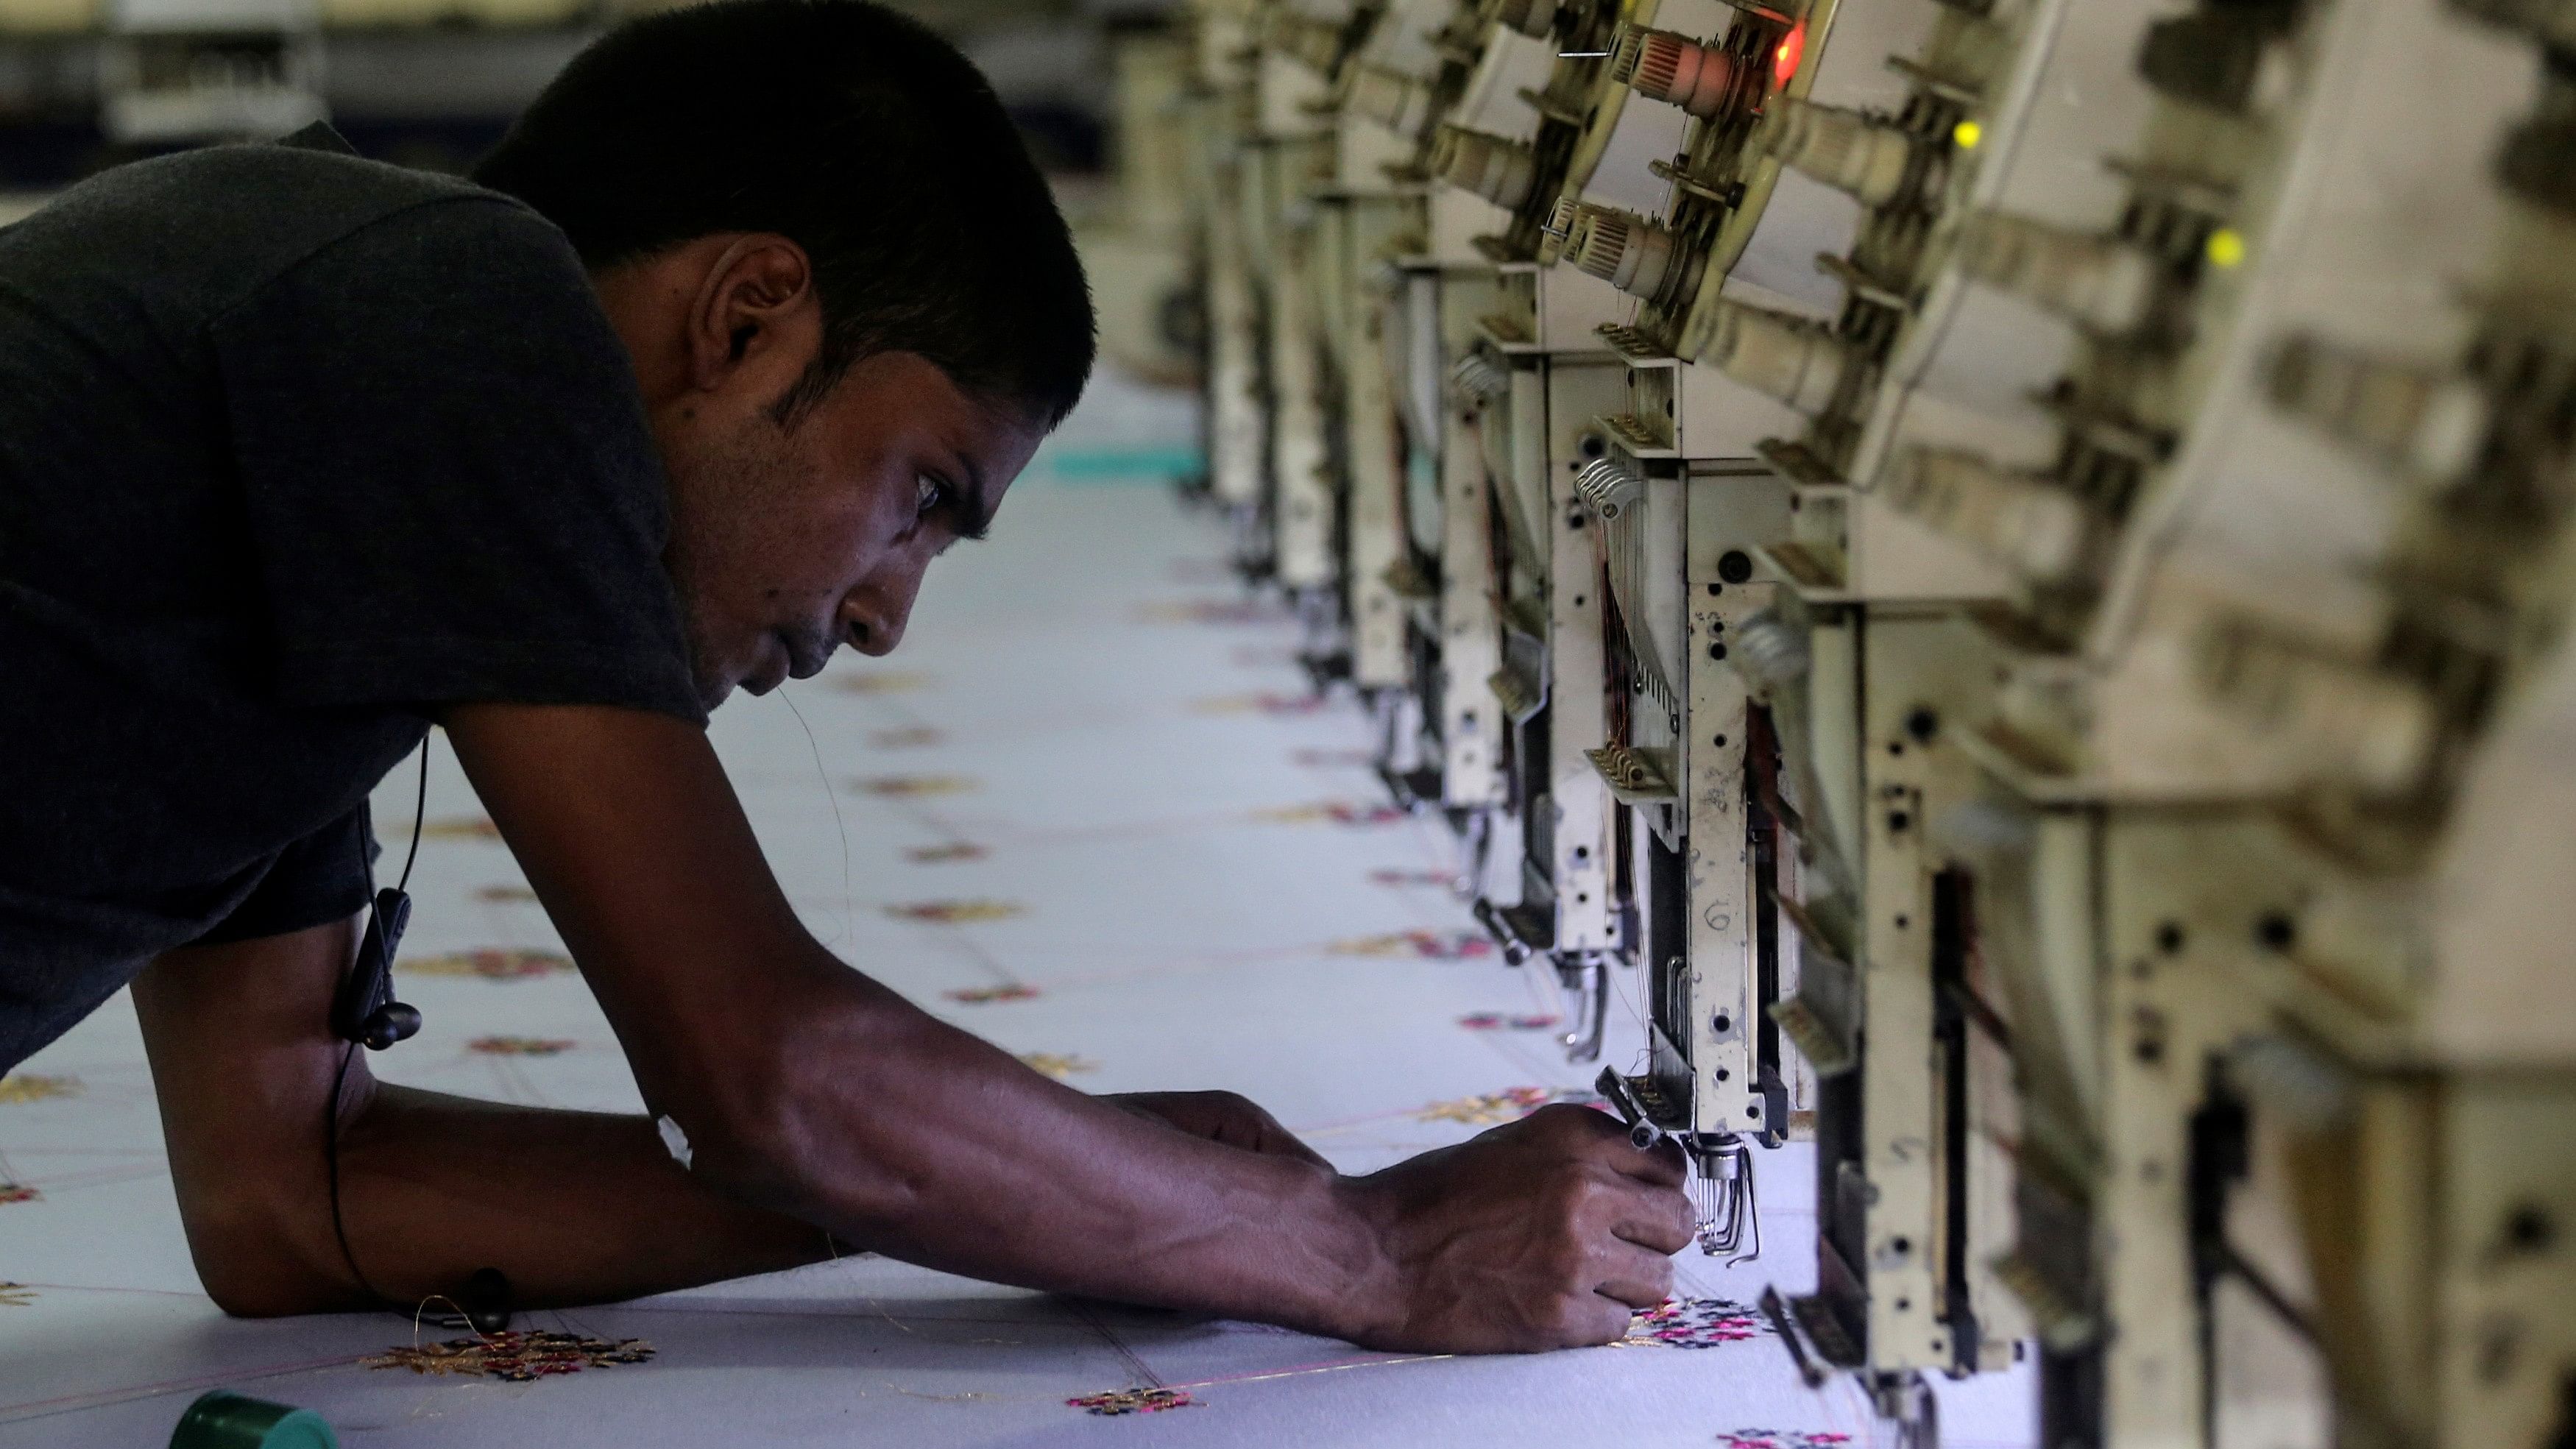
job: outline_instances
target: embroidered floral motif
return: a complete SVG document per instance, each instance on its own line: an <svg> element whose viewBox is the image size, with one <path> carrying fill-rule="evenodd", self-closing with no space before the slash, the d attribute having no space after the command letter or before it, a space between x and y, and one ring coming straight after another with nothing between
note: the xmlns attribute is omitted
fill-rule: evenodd
<svg viewBox="0 0 2576 1449"><path fill-rule="evenodd" d="M534 903L539 899L531 888L520 884L493 884L478 888L474 893L477 900L489 903Z"/></svg>
<svg viewBox="0 0 2576 1449"><path fill-rule="evenodd" d="M1033 999L1041 994L1036 988L1017 983L1004 985L950 990L942 993L946 999L963 1004L988 1004Z"/></svg>
<svg viewBox="0 0 2576 1449"><path fill-rule="evenodd" d="M409 974L444 976L470 976L493 980L514 980L546 976L574 970L574 962L559 953L519 949L488 949L396 959L396 970Z"/></svg>
<svg viewBox="0 0 2576 1449"><path fill-rule="evenodd" d="M14 1073L0 1078L0 1103L25 1103L78 1096L83 1089L80 1080L73 1076L54 1076Z"/></svg>
<svg viewBox="0 0 2576 1449"><path fill-rule="evenodd" d="M927 901L888 905L883 908L887 914L898 919L935 924L961 924L996 921L1014 918L1025 913L1025 907L1013 902L984 899L956 899Z"/></svg>
<svg viewBox="0 0 2576 1449"><path fill-rule="evenodd" d="M1018 1058L1022 1063L1043 1074L1058 1080L1063 1080L1076 1073L1087 1073L1097 1070L1097 1063L1076 1055L1061 1055L1041 1052L1021 1053Z"/></svg>
<svg viewBox="0 0 2576 1449"><path fill-rule="evenodd" d="M1460 1017L1457 1022L1461 1027L1472 1030L1485 1030L1508 1029L1518 1031L1533 1031L1544 1030L1557 1026L1562 1018L1551 1014L1516 1015L1488 1012L1479 1012Z"/></svg>
<svg viewBox="0 0 2576 1449"><path fill-rule="evenodd" d="M1743 1429L1720 1433L1716 1441L1721 1449L1838 1449L1853 1442L1853 1436L1844 1433L1772 1430L1768 1429Z"/></svg>
<svg viewBox="0 0 2576 1449"><path fill-rule="evenodd" d="M1415 1114L1420 1121L1450 1121L1474 1125L1492 1125L1516 1120L1543 1106L1560 1099L1563 1094L1554 1089L1534 1086L1521 1086L1494 1093L1483 1094L1429 1104Z"/></svg>
<svg viewBox="0 0 2576 1449"><path fill-rule="evenodd" d="M1367 750L1344 749L1301 748L1291 752L1291 762L1301 767L1320 768L1367 768L1375 764L1375 757Z"/></svg>
<svg viewBox="0 0 2576 1449"><path fill-rule="evenodd" d="M1284 619L1285 615L1259 600L1202 599L1148 604L1138 609L1136 616L1140 622L1221 625L1252 624Z"/></svg>
<svg viewBox="0 0 2576 1449"><path fill-rule="evenodd" d="M0 1205L37 1201L42 1199L41 1191L32 1186L10 1182L0 1182Z"/></svg>
<svg viewBox="0 0 2576 1449"><path fill-rule="evenodd" d="M967 793L980 789L980 782L970 777L947 775L927 775L923 776L890 776L862 779L856 782L856 788L865 793L888 798L925 798Z"/></svg>
<svg viewBox="0 0 2576 1449"><path fill-rule="evenodd" d="M1155 1388L1151 1389L1113 1391L1068 1399L1066 1404L1095 1415L1110 1416L1157 1412L1199 1405L1188 1390Z"/></svg>
<svg viewBox="0 0 2576 1449"><path fill-rule="evenodd" d="M880 671L841 675L834 680L835 687L843 692L864 695L884 695L917 691L933 682L933 676L915 672Z"/></svg>
<svg viewBox="0 0 2576 1449"><path fill-rule="evenodd" d="M867 739L871 747L881 749L894 749L928 747L943 743L944 735L937 729L925 726L912 726L874 731Z"/></svg>
<svg viewBox="0 0 2576 1449"><path fill-rule="evenodd" d="M961 841L906 849L906 857L911 863L928 864L967 862L984 859L990 854L986 847Z"/></svg>
<svg viewBox="0 0 2576 1449"><path fill-rule="evenodd" d="M503 1056L543 1057L557 1055L575 1048L576 1042L572 1040L509 1035L492 1035L477 1038L469 1043L469 1050L481 1054Z"/></svg>
<svg viewBox="0 0 2576 1449"><path fill-rule="evenodd" d="M1353 827L1376 826L1395 823L1409 818L1407 812L1393 805L1372 803L1366 804L1343 801L1324 801L1307 804L1265 809L1254 812L1253 818L1261 823L1278 824L1300 824L1329 823Z"/></svg>
<svg viewBox="0 0 2576 1449"><path fill-rule="evenodd" d="M644 1363L657 1353L650 1344L640 1339L606 1340L555 1332L512 1330L486 1336L454 1339L424 1346L398 1346L382 1355L361 1360L366 1366L379 1369L406 1368L418 1374L490 1377L512 1382L525 1382L612 1365Z"/></svg>
<svg viewBox="0 0 2576 1449"><path fill-rule="evenodd" d="M1287 717L1311 715L1323 709L1327 701L1322 695L1290 695L1270 692L1211 697L1194 701L1191 707L1195 713L1220 715L1243 714L1258 714L1275 717Z"/></svg>
<svg viewBox="0 0 2576 1449"><path fill-rule="evenodd" d="M18 1307L31 1306L37 1296L35 1291L20 1283L0 1281L0 1307Z"/></svg>
<svg viewBox="0 0 2576 1449"><path fill-rule="evenodd" d="M1627 1334L1611 1347L1665 1347L1703 1349L1750 1340L1770 1331L1755 1311L1744 1304L1725 1298L1674 1298L1634 1316Z"/></svg>
<svg viewBox="0 0 2576 1449"><path fill-rule="evenodd" d="M1493 944L1485 935L1469 932L1434 932L1415 930L1337 941L1328 948L1333 954L1378 957L1405 956L1429 960L1461 960L1480 959L1493 954Z"/></svg>

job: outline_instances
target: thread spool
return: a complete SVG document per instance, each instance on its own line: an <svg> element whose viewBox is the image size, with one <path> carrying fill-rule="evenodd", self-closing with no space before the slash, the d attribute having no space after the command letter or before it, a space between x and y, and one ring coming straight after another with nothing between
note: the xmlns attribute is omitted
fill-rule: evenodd
<svg viewBox="0 0 2576 1449"><path fill-rule="evenodd" d="M1862 112L1783 97L1772 104L1754 140L1762 152L1824 184L1844 191L1869 206L1884 206L1904 190L1913 164L1913 138L1900 128Z"/></svg>
<svg viewBox="0 0 2576 1449"><path fill-rule="evenodd" d="M1642 95L1679 106L1690 115L1706 119L1724 110L1735 88L1735 61L1725 52L1667 31L1643 30L1623 36L1614 60L1614 73Z"/></svg>
<svg viewBox="0 0 2576 1449"><path fill-rule="evenodd" d="M170 1440L170 1449L338 1449L338 1441L329 1424L314 1412L216 1389L197 1398L177 1422Z"/></svg>
<svg viewBox="0 0 2576 1449"><path fill-rule="evenodd" d="M1579 271L1606 281L1622 292L1644 298L1653 298L1667 279L1676 250L1675 236L1649 219L1611 208L1580 207L1568 231L1564 255Z"/></svg>

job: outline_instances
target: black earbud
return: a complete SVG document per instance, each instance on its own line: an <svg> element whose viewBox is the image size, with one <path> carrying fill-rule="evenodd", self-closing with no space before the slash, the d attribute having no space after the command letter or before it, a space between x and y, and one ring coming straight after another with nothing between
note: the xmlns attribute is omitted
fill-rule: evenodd
<svg viewBox="0 0 2576 1449"><path fill-rule="evenodd" d="M507 1276L495 1267L484 1267L471 1275L461 1292L461 1305L466 1322L479 1333L488 1335L500 1333L509 1326L515 1308L511 1288Z"/></svg>
<svg viewBox="0 0 2576 1449"><path fill-rule="evenodd" d="M422 1025L418 1009L393 999L390 967L409 919L410 897L401 889L380 889L351 970L334 999L331 1026L342 1039L380 1051L416 1035Z"/></svg>

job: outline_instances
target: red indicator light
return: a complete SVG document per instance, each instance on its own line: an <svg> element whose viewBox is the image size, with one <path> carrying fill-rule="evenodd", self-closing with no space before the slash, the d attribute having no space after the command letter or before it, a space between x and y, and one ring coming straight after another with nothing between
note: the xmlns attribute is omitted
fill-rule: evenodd
<svg viewBox="0 0 2576 1449"><path fill-rule="evenodd" d="M1796 73L1803 55L1804 27L1803 22L1790 30L1775 49L1773 67L1776 86L1785 86Z"/></svg>

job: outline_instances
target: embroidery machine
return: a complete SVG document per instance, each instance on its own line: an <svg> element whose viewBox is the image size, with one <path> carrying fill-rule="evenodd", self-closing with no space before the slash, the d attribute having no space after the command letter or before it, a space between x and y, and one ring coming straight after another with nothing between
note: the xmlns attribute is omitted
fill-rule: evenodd
<svg viewBox="0 0 2576 1449"><path fill-rule="evenodd" d="M2576 24L2549 0L1807 0L1323 4L1206 0L1196 12L1212 491L1243 519L1244 561L1302 599L1320 681L1348 676L1379 711L1390 790L1458 826L1464 887L1507 957L1554 964L1576 1006L1570 1049L1606 1058L1601 1091L1643 1139L1679 1137L1702 1167L1708 1247L1752 1247L1750 1169L1761 1148L1813 1131L1818 1177L1815 1292L1766 1305L1806 1371L1855 1374L1909 1443L1938 1439L1928 1382L2035 1357L2046 1445L2564 1445L2576 1425L2576 982L2563 952L2576 848L2576 662L2564 647L2576 354ZM1633 1036L1605 1009L1614 973L1645 1006Z"/></svg>

